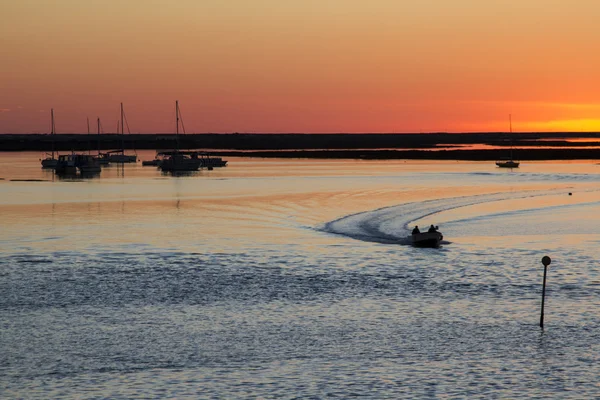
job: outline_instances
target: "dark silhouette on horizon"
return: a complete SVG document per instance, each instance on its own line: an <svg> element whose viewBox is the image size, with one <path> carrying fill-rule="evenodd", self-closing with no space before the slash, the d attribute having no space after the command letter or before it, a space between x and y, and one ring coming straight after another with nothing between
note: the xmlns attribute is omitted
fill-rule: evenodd
<svg viewBox="0 0 600 400"><path fill-rule="evenodd" d="M507 153L505 149L513 145L515 154L522 160L600 159L600 149L591 147L600 147L600 133L513 133L511 142L506 142L506 133L477 133L455 134L441 133L419 134L214 134L188 134L179 137L181 148L210 150L212 154L231 156L306 158L400 159L476 160L497 160ZM0 134L0 151L50 151L53 145L56 151L80 151L89 150L89 140L86 134ZM135 140L124 144L122 134L101 134L95 149L105 150L127 148L145 149L162 150L175 148L177 139L176 134L132 134ZM465 149L460 146L475 144L490 145L499 149ZM589 141L568 142L569 138L589 138ZM535 148L542 145L547 148Z"/></svg>

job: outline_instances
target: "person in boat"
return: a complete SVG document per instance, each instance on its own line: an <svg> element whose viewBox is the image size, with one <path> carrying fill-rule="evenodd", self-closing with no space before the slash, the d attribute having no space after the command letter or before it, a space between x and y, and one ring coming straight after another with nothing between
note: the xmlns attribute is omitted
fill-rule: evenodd
<svg viewBox="0 0 600 400"><path fill-rule="evenodd" d="M419 228L417 227L419 226L415 226L415 227L412 231L413 236L415 234L419 234L420 232Z"/></svg>
<svg viewBox="0 0 600 400"><path fill-rule="evenodd" d="M437 232L437 227L433 225L431 225L428 230L429 233L436 232Z"/></svg>

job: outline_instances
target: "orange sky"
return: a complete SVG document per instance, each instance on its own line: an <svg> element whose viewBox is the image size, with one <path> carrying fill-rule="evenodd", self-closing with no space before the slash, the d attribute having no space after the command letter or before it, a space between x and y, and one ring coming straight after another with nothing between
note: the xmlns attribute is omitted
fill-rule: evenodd
<svg viewBox="0 0 600 400"><path fill-rule="evenodd" d="M105 132L115 131L120 101L124 102L131 132L170 132L174 130L174 101L179 99L187 132L434 132L507 131L508 114L512 114L514 131L600 131L600 0L427 0L409 1L387 0L175 0L0 0L0 133L49 132L49 108L55 108L57 132L85 132L86 117L102 119Z"/></svg>

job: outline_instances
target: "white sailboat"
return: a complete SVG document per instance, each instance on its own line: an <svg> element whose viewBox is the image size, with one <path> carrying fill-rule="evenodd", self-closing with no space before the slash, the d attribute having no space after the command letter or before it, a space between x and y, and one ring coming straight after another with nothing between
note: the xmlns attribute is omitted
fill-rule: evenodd
<svg viewBox="0 0 600 400"><path fill-rule="evenodd" d="M52 152L46 154L46 158L41 161L42 168L47 169L55 169L58 164L58 159L55 158L55 128L54 113L52 108L51 110L51 128L52 148Z"/></svg>
<svg viewBox="0 0 600 400"><path fill-rule="evenodd" d="M496 165L501 168L518 168L520 164L520 162L516 161L514 161L513 157L513 153L512 136L511 138L510 156L508 159L504 160L500 160L496 162ZM510 114L509 115L509 126L510 132L512 135L512 118Z"/></svg>

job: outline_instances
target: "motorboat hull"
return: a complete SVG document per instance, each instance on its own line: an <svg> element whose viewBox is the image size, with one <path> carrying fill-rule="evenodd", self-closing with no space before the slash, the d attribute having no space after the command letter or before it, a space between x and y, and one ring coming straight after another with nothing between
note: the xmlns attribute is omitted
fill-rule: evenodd
<svg viewBox="0 0 600 400"><path fill-rule="evenodd" d="M439 247L440 243L444 236L439 232L427 232L412 234L412 238L411 236L413 246L418 247L427 247L434 248Z"/></svg>
<svg viewBox="0 0 600 400"><path fill-rule="evenodd" d="M47 158L41 161L42 168L47 169L54 169L56 168L58 164L58 160L53 158Z"/></svg>
<svg viewBox="0 0 600 400"><path fill-rule="evenodd" d="M81 154L72 154L68 155L63 155L59 156L58 164L55 169L55 172L60 175L77 175L78 170L81 175L86 175L90 176L99 174L101 171L101 166L93 156Z"/></svg>

